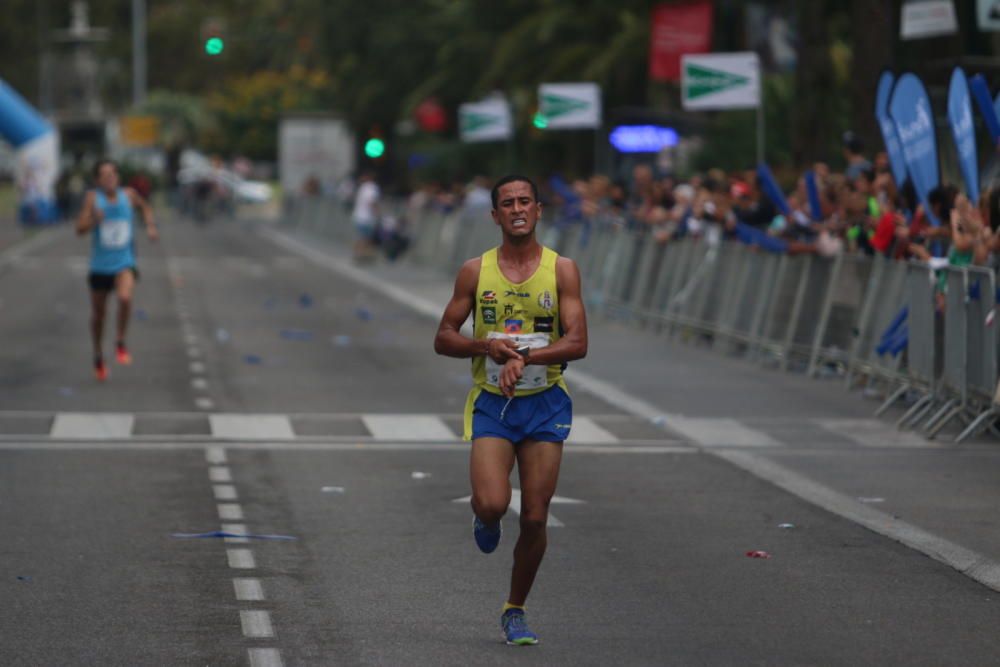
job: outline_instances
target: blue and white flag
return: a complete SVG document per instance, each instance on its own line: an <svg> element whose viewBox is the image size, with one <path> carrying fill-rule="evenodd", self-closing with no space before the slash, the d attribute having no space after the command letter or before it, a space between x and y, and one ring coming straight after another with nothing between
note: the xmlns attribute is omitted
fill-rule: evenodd
<svg viewBox="0 0 1000 667"><path fill-rule="evenodd" d="M893 177L898 187L902 187L907 177L907 171L905 159L903 155L902 148L897 135L895 126L889 114L888 107L895 79L891 71L885 70L879 80L876 95L875 115L879 125L888 156Z"/></svg>
<svg viewBox="0 0 1000 667"><path fill-rule="evenodd" d="M821 221L823 216L818 186L815 173L812 169L805 172L804 179L811 216L814 221Z"/></svg>
<svg viewBox="0 0 1000 667"><path fill-rule="evenodd" d="M982 74L977 74L969 79L969 87L971 95L980 111L985 125L990 135L993 145L996 145L1000 137L1000 122L993 104L993 100L989 91L989 87L985 79Z"/></svg>
<svg viewBox="0 0 1000 667"><path fill-rule="evenodd" d="M758 183L762 191L772 202L781 213L787 217L791 214L791 209L781 189L775 180L771 171L767 165L763 162L758 165L757 171Z"/></svg>
<svg viewBox="0 0 1000 667"><path fill-rule="evenodd" d="M940 178L933 114L926 89L920 79L912 73L904 73L894 85L889 105L889 113L894 123L901 145L909 177L928 218L935 227L941 223L933 213L928 201L928 193L939 184Z"/></svg>
<svg viewBox="0 0 1000 667"><path fill-rule="evenodd" d="M979 176L977 151L969 91L966 75L961 67L956 67L951 77L948 98L948 117L958 154L960 170L966 185L966 191L970 200L974 203L978 203L979 195Z"/></svg>

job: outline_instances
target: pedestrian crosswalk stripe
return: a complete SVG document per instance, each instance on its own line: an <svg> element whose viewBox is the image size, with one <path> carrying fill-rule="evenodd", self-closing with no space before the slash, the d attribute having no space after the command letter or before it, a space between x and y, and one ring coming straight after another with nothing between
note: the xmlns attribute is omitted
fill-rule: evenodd
<svg viewBox="0 0 1000 667"><path fill-rule="evenodd" d="M585 416L578 416L573 419L571 430L567 442L571 444L611 444L621 442L617 437L597 424L593 419Z"/></svg>
<svg viewBox="0 0 1000 667"><path fill-rule="evenodd" d="M817 419L816 424L825 430L846 437L858 445L864 447L936 448L938 444L912 432L903 431L895 428L891 425L874 419Z"/></svg>
<svg viewBox="0 0 1000 667"><path fill-rule="evenodd" d="M290 440L296 437L289 419L286 415L233 414L209 414L212 437L239 440Z"/></svg>
<svg viewBox="0 0 1000 667"><path fill-rule="evenodd" d="M393 441L449 441L459 438L439 417L431 415L385 415L367 414L362 416L365 426L375 439Z"/></svg>
<svg viewBox="0 0 1000 667"><path fill-rule="evenodd" d="M676 416L671 416L663 423L666 427L705 447L767 447L778 446L782 444L766 433L750 428L735 420L726 418L692 418Z"/></svg>
<svg viewBox="0 0 1000 667"><path fill-rule="evenodd" d="M106 413L57 413L50 431L50 437L64 439L106 439L127 438L131 437L134 421L134 416L130 414Z"/></svg>

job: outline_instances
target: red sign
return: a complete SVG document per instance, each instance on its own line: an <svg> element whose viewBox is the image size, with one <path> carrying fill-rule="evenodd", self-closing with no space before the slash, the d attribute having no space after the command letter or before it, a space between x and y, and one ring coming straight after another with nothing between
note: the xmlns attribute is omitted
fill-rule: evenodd
<svg viewBox="0 0 1000 667"><path fill-rule="evenodd" d="M650 79L662 81L678 81L680 77L680 61L683 54L706 53L710 51L713 19L713 9L711 0L687 0L683 2L659 4L652 9L651 20L650 63Z"/></svg>

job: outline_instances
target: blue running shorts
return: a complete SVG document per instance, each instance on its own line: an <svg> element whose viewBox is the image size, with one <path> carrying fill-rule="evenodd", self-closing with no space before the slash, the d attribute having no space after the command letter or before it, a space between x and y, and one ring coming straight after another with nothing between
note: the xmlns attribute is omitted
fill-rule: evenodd
<svg viewBox="0 0 1000 667"><path fill-rule="evenodd" d="M538 393L511 399L480 389L474 389L471 398L471 438L494 437L505 439L515 444L528 439L546 442L564 442L569 435L572 423L572 402L566 391L558 384ZM467 440L470 435L467 430Z"/></svg>

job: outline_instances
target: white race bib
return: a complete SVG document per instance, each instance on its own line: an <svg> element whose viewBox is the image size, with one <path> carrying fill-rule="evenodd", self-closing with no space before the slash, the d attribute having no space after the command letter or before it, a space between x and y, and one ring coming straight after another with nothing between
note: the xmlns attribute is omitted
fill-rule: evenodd
<svg viewBox="0 0 1000 667"><path fill-rule="evenodd" d="M488 339L500 338L514 341L518 347L528 347L532 349L544 348L550 344L550 333L505 334L491 330L488 334ZM542 388L547 385L547 373L548 367L544 365L525 365L521 379L516 385L516 389L529 389ZM485 367L487 384L499 388L499 377L502 366L496 363L491 357L487 356Z"/></svg>
<svg viewBox="0 0 1000 667"><path fill-rule="evenodd" d="M120 219L103 220L99 226L100 243L103 247L111 249L120 249L125 247L131 242L131 226L128 220Z"/></svg>

